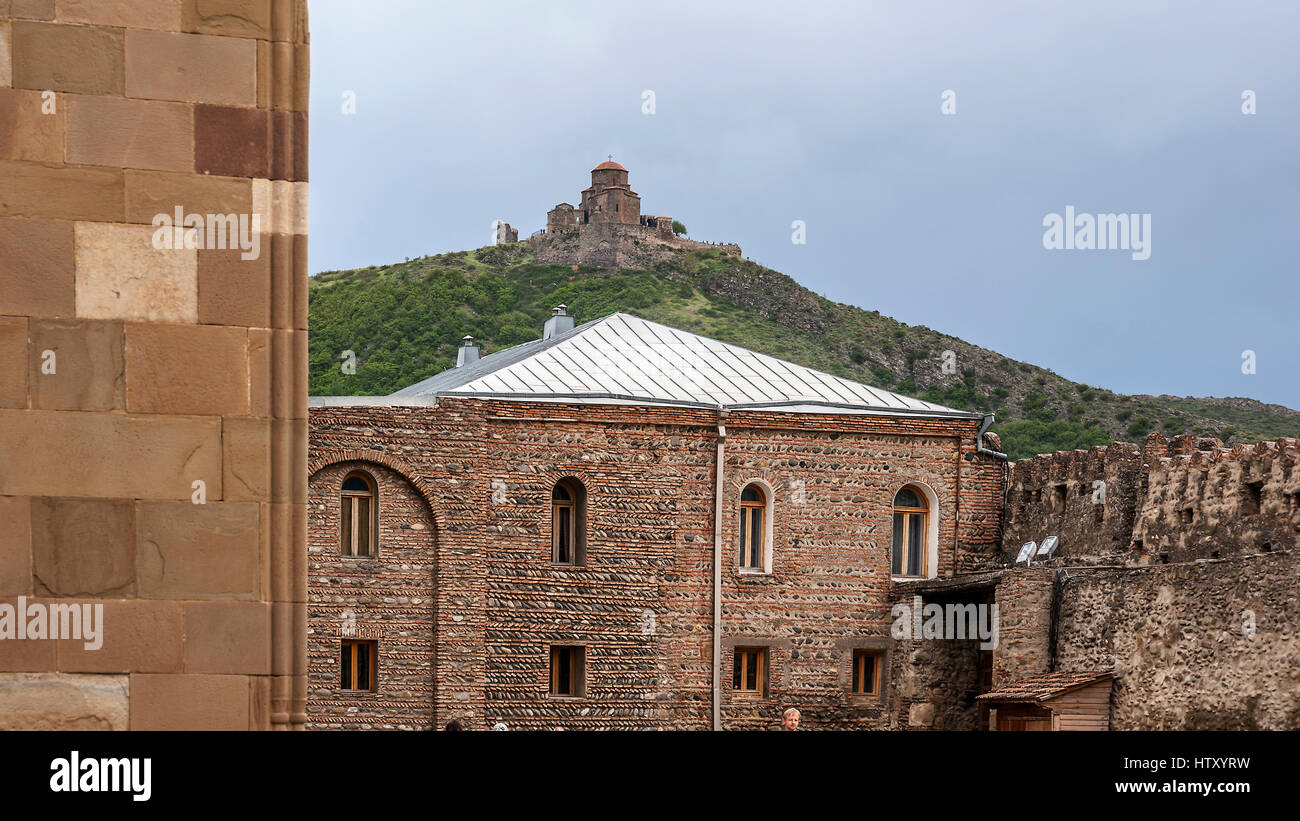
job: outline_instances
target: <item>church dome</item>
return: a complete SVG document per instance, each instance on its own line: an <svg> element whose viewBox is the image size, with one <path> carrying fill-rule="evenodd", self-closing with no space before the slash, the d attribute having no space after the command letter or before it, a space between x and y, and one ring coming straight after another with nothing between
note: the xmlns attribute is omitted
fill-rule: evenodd
<svg viewBox="0 0 1300 821"><path fill-rule="evenodd" d="M618 163L611 161L605 161L598 165L593 171L606 170L612 169L615 170L626 171L627 169Z"/></svg>

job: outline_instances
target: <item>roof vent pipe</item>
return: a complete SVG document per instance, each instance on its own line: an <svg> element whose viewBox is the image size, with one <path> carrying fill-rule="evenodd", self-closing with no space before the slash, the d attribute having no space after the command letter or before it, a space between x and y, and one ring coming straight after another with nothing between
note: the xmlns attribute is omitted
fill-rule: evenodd
<svg viewBox="0 0 1300 821"><path fill-rule="evenodd" d="M542 340L547 340L571 330L575 327L573 317L567 314L567 308L563 303L554 308L552 316L545 321Z"/></svg>
<svg viewBox="0 0 1300 821"><path fill-rule="evenodd" d="M481 349L475 342L473 337L467 334L463 337L462 344L458 351L456 368L459 368L479 361Z"/></svg>

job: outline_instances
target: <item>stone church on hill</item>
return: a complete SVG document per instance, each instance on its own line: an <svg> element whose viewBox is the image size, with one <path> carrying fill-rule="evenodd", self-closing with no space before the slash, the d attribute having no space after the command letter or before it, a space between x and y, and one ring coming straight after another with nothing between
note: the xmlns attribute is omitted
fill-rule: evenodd
<svg viewBox="0 0 1300 821"><path fill-rule="evenodd" d="M1281 595L1296 571L1293 549L1300 518L1300 449L1294 439L1229 452L1212 441L1159 439L1007 464L986 415L938 406L618 312L578 325L560 305L535 341L486 355L467 337L454 368L385 397L313 397L309 415L309 727L314 728L490 728L500 721L512 729L772 729L788 706L799 708L806 729L1012 729L1278 727L1300 726L1300 687L1277 671L1298 669L1286 632L1300 626L1294 595ZM1204 474L1228 503L1201 501ZM948 633L929 631L934 608L948 614ZM604 195L622 214L631 192ZM1252 612L1257 632L1242 634L1241 611ZM1174 692L1166 685L1172 675L1196 683ZM975 628L991 612L993 641ZM1201 530L1182 523L1190 506Z"/></svg>
<svg viewBox="0 0 1300 821"><path fill-rule="evenodd" d="M734 243L714 243L694 241L674 233L672 216L642 214L640 196L629 187L629 171L611 158L591 170L591 184L580 193L580 201L577 207L563 201L547 213L546 228L528 239L536 261L544 264L587 265L642 269L656 261L670 257L673 249L710 249L739 256L742 250ZM517 231L504 222L498 227L497 244L516 241Z"/></svg>

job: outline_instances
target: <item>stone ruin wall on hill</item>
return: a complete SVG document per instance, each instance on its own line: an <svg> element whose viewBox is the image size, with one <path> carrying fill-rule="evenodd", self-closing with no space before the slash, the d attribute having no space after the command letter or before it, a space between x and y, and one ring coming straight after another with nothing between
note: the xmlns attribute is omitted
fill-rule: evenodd
<svg viewBox="0 0 1300 821"><path fill-rule="evenodd" d="M665 234L654 227L616 223L595 223L581 225L565 231L535 235L528 240L536 262L542 264L585 265L643 270L655 263L671 259L677 250L699 250L712 249L738 256L742 255L740 246L734 243L724 244L706 243Z"/></svg>

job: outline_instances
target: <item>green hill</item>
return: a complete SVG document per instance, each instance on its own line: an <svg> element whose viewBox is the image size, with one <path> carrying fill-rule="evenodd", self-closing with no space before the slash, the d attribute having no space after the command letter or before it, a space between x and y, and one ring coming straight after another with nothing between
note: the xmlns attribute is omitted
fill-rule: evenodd
<svg viewBox="0 0 1300 821"><path fill-rule="evenodd" d="M1013 458L1122 440L1139 441L1150 431L1216 436L1231 443L1300 435L1300 412L1243 398L1192 398L1117 394L1066 380L1051 371L1011 359L922 326L910 326L877 313L823 299L782 274L743 259L713 251L685 251L644 271L534 264L525 242L420 258L397 264L317 274L310 285L310 391L312 395L384 395L453 366L460 338L469 332L490 352L538 338L542 324L556 304L565 303L579 324L617 310L742 346L837 375L961 409L995 412L1004 449ZM341 372L344 351L356 352L356 374Z"/></svg>

